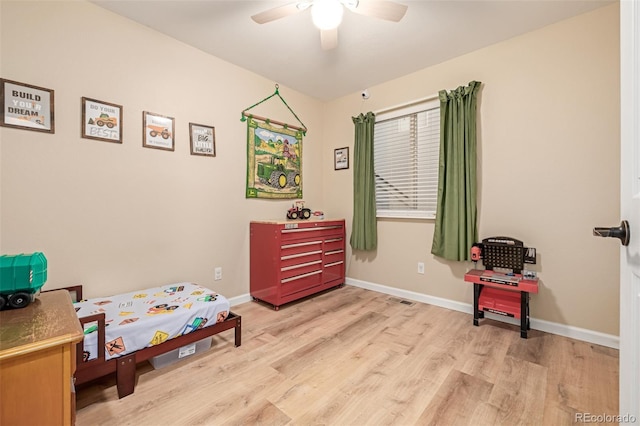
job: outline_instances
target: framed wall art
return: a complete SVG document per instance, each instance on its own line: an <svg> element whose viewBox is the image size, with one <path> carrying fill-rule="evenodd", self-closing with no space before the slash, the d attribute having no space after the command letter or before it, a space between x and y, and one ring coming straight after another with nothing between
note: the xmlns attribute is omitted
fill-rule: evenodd
<svg viewBox="0 0 640 426"><path fill-rule="evenodd" d="M117 143L122 143L122 123L123 111L122 106L115 104L88 98L82 96L82 132L81 136L84 138Z"/></svg>
<svg viewBox="0 0 640 426"><path fill-rule="evenodd" d="M215 146L215 127L192 123L189 122L191 155L209 156L216 157Z"/></svg>
<svg viewBox="0 0 640 426"><path fill-rule="evenodd" d="M334 169L338 170L349 169L349 147L344 147L340 148L334 150Z"/></svg>
<svg viewBox="0 0 640 426"><path fill-rule="evenodd" d="M143 111L143 147L174 151L175 149L175 142L174 138L175 130L175 122L174 118L161 115L145 111Z"/></svg>
<svg viewBox="0 0 640 426"><path fill-rule="evenodd" d="M2 126L51 133L55 133L54 108L54 90L49 89L5 79L0 79L0 104L2 104L2 111L0 115L0 125Z"/></svg>

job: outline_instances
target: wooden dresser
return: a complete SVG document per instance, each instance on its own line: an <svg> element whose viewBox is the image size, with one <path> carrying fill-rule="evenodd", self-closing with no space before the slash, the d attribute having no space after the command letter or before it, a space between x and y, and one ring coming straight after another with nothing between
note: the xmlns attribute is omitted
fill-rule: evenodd
<svg viewBox="0 0 640 426"><path fill-rule="evenodd" d="M250 227L250 293L253 298L273 305L277 309L281 305L345 283L345 220L339 220L302 220L251 222Z"/></svg>
<svg viewBox="0 0 640 426"><path fill-rule="evenodd" d="M27 425L72 425L75 419L75 399L73 381L76 363L75 347L77 343L83 339L83 332L71 301L69 291L59 290L40 294L33 303L22 309L0 311L0 407L0 426Z"/></svg>

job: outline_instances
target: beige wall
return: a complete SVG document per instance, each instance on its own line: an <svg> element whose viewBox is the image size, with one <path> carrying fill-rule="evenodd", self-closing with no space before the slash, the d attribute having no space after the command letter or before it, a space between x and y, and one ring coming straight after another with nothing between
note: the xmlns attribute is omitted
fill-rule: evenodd
<svg viewBox="0 0 640 426"><path fill-rule="evenodd" d="M86 2L15 2L1 1L1 77L55 90L55 135L1 127L1 182L0 253L44 251L49 261L47 289L83 282L90 297L183 280L209 285L230 297L249 293L248 238L249 220L282 218L291 201L245 200L246 150L246 124L240 121L241 111L275 92L274 82L220 60ZM321 103L282 86L279 91L309 129L303 144L303 196L310 206L322 205L320 161L322 136ZM124 105L124 141L122 145L81 138L81 96ZM142 147L142 110L176 118L176 151L170 152ZM188 122L215 125L217 158L190 156ZM297 122L280 101L274 98L252 112L293 124ZM223 266L223 280L213 283L214 266Z"/></svg>
<svg viewBox="0 0 640 426"><path fill-rule="evenodd" d="M230 297L248 293L248 221L281 218L289 201L245 200L246 128L239 120L241 110L274 92L274 83L85 2L17 2L1 1L1 77L56 89L56 135L0 128L0 253L44 250L50 262L48 288L84 282L89 296L105 295L161 283L189 280L212 286ZM539 294L532 299L532 314L535 318L612 334L618 334L618 244L590 236L593 226L615 225L619 220L619 71L618 8L617 4L571 19L372 88L371 99L363 103L357 94L324 104L282 86L281 93L309 128L303 155L304 198L310 207L323 209L329 216L352 219L352 170L333 171L333 148L353 145L352 116L436 94L439 89L451 89L475 79L483 82L480 101L480 236L510 235L539 250L537 270L544 283ZM472 264L444 262L430 255L433 221L381 220L379 224L379 248L376 253L350 255L347 274L351 278L470 304L472 287L461 280L464 273ZM124 105L124 143L120 145L80 138L80 98L84 96ZM141 148L142 110L176 117L177 146L175 153ZM188 122L216 125L216 159L189 156ZM292 123L295 119L274 100L254 112ZM223 266L224 280L213 283L213 266ZM426 262L425 276L415 273L418 261Z"/></svg>
<svg viewBox="0 0 640 426"><path fill-rule="evenodd" d="M442 89L453 89L472 80L481 80L479 160L479 236L508 235L538 249L538 264L534 267L543 281L539 294L532 298L531 311L535 318L611 334L618 335L619 242L591 237L593 226L611 226L619 223L619 38L618 8L616 4L489 47L370 89L371 98L364 103L356 93L325 106L325 143L328 149L349 145L353 150L353 127L350 117L370 110L375 111L433 95ZM472 286L463 282L463 273L474 264L443 261L430 254L434 221L380 220L378 224L379 239L377 252L351 254L346 276L360 280L466 303L472 302ZM324 191L327 208L338 212L350 221L352 217L352 177L350 172L333 171L326 165ZM417 262L426 262L426 275L417 275Z"/></svg>

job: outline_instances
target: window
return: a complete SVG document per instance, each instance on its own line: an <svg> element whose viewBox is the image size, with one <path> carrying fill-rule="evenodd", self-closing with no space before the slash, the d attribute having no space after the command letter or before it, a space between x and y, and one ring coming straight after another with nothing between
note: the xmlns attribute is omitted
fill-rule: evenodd
<svg viewBox="0 0 640 426"><path fill-rule="evenodd" d="M376 182L376 199L377 217L435 219L437 197L440 132L440 115L439 100L435 99L377 115L374 133L374 166Z"/></svg>

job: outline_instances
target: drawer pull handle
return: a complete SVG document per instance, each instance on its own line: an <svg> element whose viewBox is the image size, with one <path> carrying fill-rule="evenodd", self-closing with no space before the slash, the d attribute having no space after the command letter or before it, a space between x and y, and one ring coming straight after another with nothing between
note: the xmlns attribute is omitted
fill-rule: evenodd
<svg viewBox="0 0 640 426"><path fill-rule="evenodd" d="M296 280L323 273L322 272L322 270L317 270L319 271L315 271L304 274L289 278L281 280L281 283L285 283Z"/></svg>
<svg viewBox="0 0 640 426"><path fill-rule="evenodd" d="M316 260L318 261L315 261L299 264L281 268L281 271L287 271L312 265L321 263L322 261L320 260Z"/></svg>
<svg viewBox="0 0 640 426"><path fill-rule="evenodd" d="M319 244L323 243L322 242L320 239L319 241L315 241L299 243L293 244L283 245L282 244L281 249L285 249L299 247L310 245Z"/></svg>
<svg viewBox="0 0 640 426"><path fill-rule="evenodd" d="M318 251L307 252L296 254L295 254L284 256L281 257L281 260L287 260L305 256L322 253L322 251L320 250L316 250Z"/></svg>
<svg viewBox="0 0 640 426"><path fill-rule="evenodd" d="M344 240L341 238L336 238L332 239L329 239L325 240L325 244L326 243L338 242Z"/></svg>
<svg viewBox="0 0 640 426"><path fill-rule="evenodd" d="M344 252L344 250L336 250L332 251L329 251L325 252L325 255L332 255L339 254Z"/></svg>
<svg viewBox="0 0 640 426"><path fill-rule="evenodd" d="M337 262L329 263L324 265L325 268L339 265L344 263L344 261L339 261Z"/></svg>
<svg viewBox="0 0 640 426"><path fill-rule="evenodd" d="M327 226L308 228L285 229L284 229L280 232L284 234L286 233L307 232L312 231L325 230L336 229L340 229L343 227L341 226L338 225L334 226Z"/></svg>

